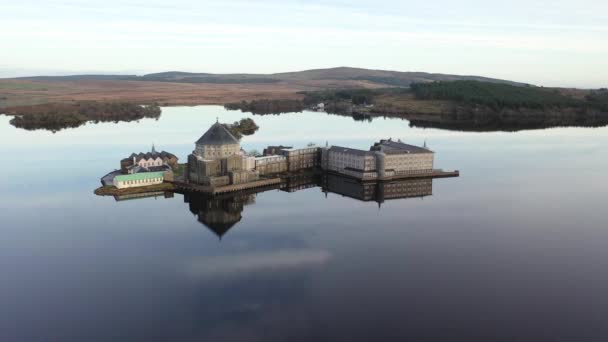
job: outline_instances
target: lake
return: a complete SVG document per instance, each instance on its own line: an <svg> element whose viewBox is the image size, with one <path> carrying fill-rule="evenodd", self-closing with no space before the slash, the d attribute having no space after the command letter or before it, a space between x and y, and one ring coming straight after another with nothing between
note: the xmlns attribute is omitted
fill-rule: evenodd
<svg viewBox="0 0 608 342"><path fill-rule="evenodd" d="M227 111L217 106L163 108L160 120L144 119L139 122L90 124L57 132L16 130L5 116L0 116L0 153L6 160L0 180L1 237L0 242L0 341L583 341L608 340L608 232L606 221L608 182L608 128L561 128L503 133L481 133L412 128L406 120L377 118L370 122L316 112L261 116ZM147 152L154 142L157 149L172 152L185 162L196 141L217 118L224 123L251 116L261 128L255 135L243 138L242 148L262 150L267 144L303 146L310 142L368 149L374 141L390 137L434 149L436 167L462 172L459 178L433 179L431 196L363 202L316 186L292 192L274 190L212 204L179 194L121 201L92 194L102 175L119 167L119 160L135 152ZM220 234L209 225L214 213L228 221Z"/></svg>

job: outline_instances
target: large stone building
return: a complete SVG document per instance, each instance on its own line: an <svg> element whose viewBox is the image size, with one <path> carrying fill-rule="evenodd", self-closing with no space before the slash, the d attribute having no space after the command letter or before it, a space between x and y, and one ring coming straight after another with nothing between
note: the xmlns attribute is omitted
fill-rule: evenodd
<svg viewBox="0 0 608 342"><path fill-rule="evenodd" d="M254 181L258 179L258 173L249 167L254 164L241 150L239 140L223 125L217 122L195 143L195 150L188 157L188 165L186 175L188 182L198 184L212 186L222 186L232 184L239 184Z"/></svg>
<svg viewBox="0 0 608 342"><path fill-rule="evenodd" d="M313 146L302 148L294 148L287 146L269 146L264 149L264 156L256 158L256 169L260 175L264 175L288 172L295 172L314 168L320 166L320 148Z"/></svg>
<svg viewBox="0 0 608 342"><path fill-rule="evenodd" d="M277 174L287 172L288 168L287 158L282 155L269 155L255 158L255 168L259 175L266 175Z"/></svg>
<svg viewBox="0 0 608 342"><path fill-rule="evenodd" d="M279 153L287 158L288 171L293 172L306 169L310 169L319 166L320 162L320 148L313 146L302 148L285 148L280 150Z"/></svg>
<svg viewBox="0 0 608 342"><path fill-rule="evenodd" d="M407 144L389 139L374 144L368 151L356 149L334 146L322 149L321 162L321 166L325 171L330 171L364 180L387 179L394 177L421 174L430 174L433 170L434 156L434 152L425 147L420 147Z"/></svg>

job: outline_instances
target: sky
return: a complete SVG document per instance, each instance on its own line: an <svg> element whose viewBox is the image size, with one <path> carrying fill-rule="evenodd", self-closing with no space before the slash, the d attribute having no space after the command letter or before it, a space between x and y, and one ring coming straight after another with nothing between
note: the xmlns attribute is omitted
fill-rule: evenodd
<svg viewBox="0 0 608 342"><path fill-rule="evenodd" d="M231 1L227 0L196 1L192 0L86 0L0 0L0 77L94 73L142 74L172 70L219 73L270 73L343 66L402 71L419 71L493 77L541 85L588 88L608 87L608 0L512 0L508 1L474 0L395 1L349 0L308 1L288 0Z"/></svg>

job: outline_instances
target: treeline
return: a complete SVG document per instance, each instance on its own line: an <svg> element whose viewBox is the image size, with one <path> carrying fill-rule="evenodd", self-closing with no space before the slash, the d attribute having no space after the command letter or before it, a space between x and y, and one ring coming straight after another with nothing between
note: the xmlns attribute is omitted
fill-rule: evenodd
<svg viewBox="0 0 608 342"><path fill-rule="evenodd" d="M608 112L608 89L604 88L600 88L602 89L591 91L592 92L585 97L585 98L588 103L602 111L604 111Z"/></svg>
<svg viewBox="0 0 608 342"><path fill-rule="evenodd" d="M304 96L303 103L308 106L315 105L319 103L349 102L354 105L359 105L374 104L374 98L379 95L390 94L396 94L405 93L409 90L400 88L382 88L380 89L345 89L329 90L317 91L301 92Z"/></svg>
<svg viewBox="0 0 608 342"><path fill-rule="evenodd" d="M461 103L468 104L484 105L496 110L504 108L523 108L540 109L560 107L577 107L585 105L585 101L577 99L561 94L558 90L535 87L523 87L497 83L473 81L452 81L450 82L418 83L411 85L411 89L417 99L426 100L449 100Z"/></svg>
<svg viewBox="0 0 608 342"><path fill-rule="evenodd" d="M608 116L598 112L590 112L574 108L555 111L534 110L528 109L523 116L520 111L511 109L498 112L490 112L454 113L437 116L418 116L410 119L410 126L424 128L437 128L450 130L488 132L497 131L514 131L549 128L556 127L605 127L608 123Z"/></svg>
<svg viewBox="0 0 608 342"><path fill-rule="evenodd" d="M253 135L259 128L259 127L252 118L244 118L239 121L236 121L232 124L224 124L224 128L225 127L238 139L242 138L242 136L246 136Z"/></svg>
<svg viewBox="0 0 608 342"><path fill-rule="evenodd" d="M388 94L399 94L406 93L410 90L401 88L383 88L381 89L343 89L299 92L298 94L303 96L303 100L285 99L279 99L273 100L267 99L229 103L224 106L227 110L240 110L243 112L249 112L260 115L271 114L280 114L294 112L301 112L305 109L314 107L320 103L324 103L325 109L328 113L351 113L354 106L368 105L373 104L376 96Z"/></svg>
<svg viewBox="0 0 608 342"><path fill-rule="evenodd" d="M55 132L65 128L72 128L80 126L88 122L109 122L132 121L139 120L145 118L153 118L158 119L161 114L161 108L156 104L144 106L131 103L99 102L95 101L83 101L71 103L56 103L32 106L20 107L14 108L6 113L15 117L9 122L16 127L29 130L44 129L50 130Z"/></svg>
<svg viewBox="0 0 608 342"><path fill-rule="evenodd" d="M284 99L274 100L264 99L262 100L254 100L249 102L245 101L233 103L229 103L224 106L227 110L240 110L243 112L250 112L254 114L279 114L293 112L301 112L306 108L301 100Z"/></svg>

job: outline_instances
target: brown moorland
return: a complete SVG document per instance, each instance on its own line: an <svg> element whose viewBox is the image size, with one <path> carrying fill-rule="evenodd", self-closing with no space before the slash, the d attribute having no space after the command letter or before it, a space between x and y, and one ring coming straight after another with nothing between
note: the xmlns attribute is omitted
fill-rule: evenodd
<svg viewBox="0 0 608 342"><path fill-rule="evenodd" d="M475 76L467 76L413 72L404 72L343 67L272 74L220 74L173 72L165 72L140 76L130 75L104 75L44 76L10 79L0 79L0 108L6 108L51 103L64 103L74 101L94 101L127 102L142 104L157 103L161 105L189 105L220 104L261 99L301 99L302 95L297 92L331 89L406 87L413 83L438 81L471 80L515 84L514 82Z"/></svg>
<svg viewBox="0 0 608 342"><path fill-rule="evenodd" d="M235 84L200 83L181 83L146 81L112 80L40 80L6 79L0 81L0 108L6 108L49 103L63 103L75 101L95 101L132 102L141 104L156 103L166 106L181 105L223 104L231 102L247 101L259 99L299 99L303 96L297 92L332 88L377 88L383 85L367 81L351 80L330 80L288 81L255 84L251 83Z"/></svg>

